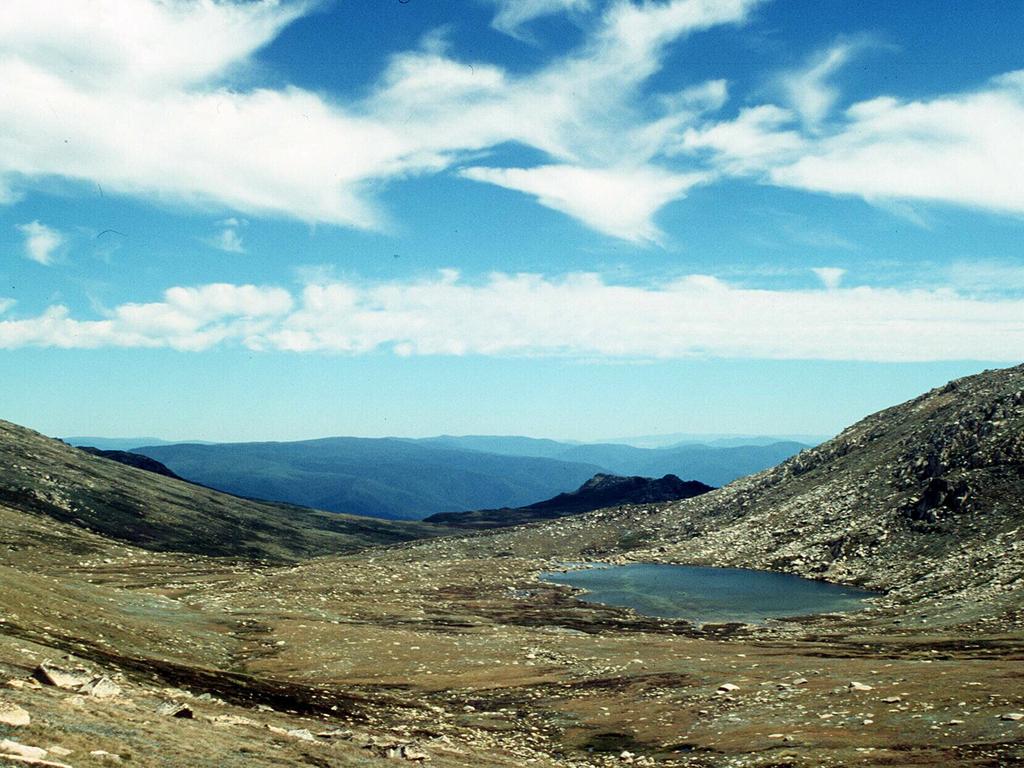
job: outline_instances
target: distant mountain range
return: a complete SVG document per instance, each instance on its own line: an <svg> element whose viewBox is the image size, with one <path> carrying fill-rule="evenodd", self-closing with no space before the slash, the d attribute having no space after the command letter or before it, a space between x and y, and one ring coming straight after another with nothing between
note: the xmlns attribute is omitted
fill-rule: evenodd
<svg viewBox="0 0 1024 768"><path fill-rule="evenodd" d="M512 509L481 510L455 513L439 513L426 518L424 522L471 529L483 529L512 526L558 518L594 510L632 504L648 504L687 499L715 489L699 481L683 481L671 473L659 479L598 474L574 491L560 494L553 498L526 506Z"/></svg>
<svg viewBox="0 0 1024 768"><path fill-rule="evenodd" d="M122 437L75 436L61 438L64 442L76 447L90 447L102 450L123 451L128 451L145 446L171 445L186 442L200 444L213 444L207 441L174 441L153 437Z"/></svg>
<svg viewBox="0 0 1024 768"><path fill-rule="evenodd" d="M715 486L721 486L741 477L775 465L806 448L807 444L790 441L772 441L767 438L733 438L725 445L710 445L687 443L660 448L640 448L624 444L602 443L584 443L580 444L513 436L442 436L417 440L421 444L480 451L509 456L531 456L600 466L606 473L624 476L660 477L667 474L675 474L686 479L693 479ZM753 440L733 446L731 440Z"/></svg>
<svg viewBox="0 0 1024 768"><path fill-rule="evenodd" d="M241 496L290 503L320 509L392 519L420 519L437 512L528 504L577 486L603 469L597 465L524 456L510 456L424 444L393 438L374 439L341 437L287 443L189 444L143 447L133 451L156 459L184 478Z"/></svg>
<svg viewBox="0 0 1024 768"><path fill-rule="evenodd" d="M320 509L393 519L421 519L435 513L522 507L576 488L595 474L656 477L670 474L716 486L774 465L802 450L805 445L791 442L723 447L689 445L660 449L646 449L614 444L577 444L521 437L441 437L421 439L340 437L294 442L153 445L136 448L132 451L155 459L183 478L240 496L290 503Z"/></svg>

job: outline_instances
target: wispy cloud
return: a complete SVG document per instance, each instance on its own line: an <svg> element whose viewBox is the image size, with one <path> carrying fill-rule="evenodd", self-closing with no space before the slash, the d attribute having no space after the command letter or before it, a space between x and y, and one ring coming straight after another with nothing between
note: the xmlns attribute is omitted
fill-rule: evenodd
<svg viewBox="0 0 1024 768"><path fill-rule="evenodd" d="M779 79L780 86L789 104L801 117L809 128L816 129L821 121L827 116L840 95L839 89L830 82L830 78L842 67L848 63L856 52L867 44L866 38L853 41L848 40L839 42L828 49L815 55L804 69L784 73Z"/></svg>
<svg viewBox="0 0 1024 768"><path fill-rule="evenodd" d="M454 55L440 33L428 36L420 47L395 54L363 98L348 100L295 87L250 87L252 79L237 76L286 26L316 5L298 0L98 0L99 4L65 0L10 0L0 5L0 79L6 86L0 105L0 202L15 200L20 189L48 177L94 182L118 193L203 207L368 229L387 229L390 215L376 197L388 181L461 169L465 177L514 188L604 234L630 241L657 240L656 215L664 205L685 195L693 180L735 176L829 194L854 195L889 205L932 200L1010 213L1024 212L1024 149L1019 139L1024 117L1024 72L1009 73L969 92L912 101L887 96L860 102L836 115L840 92L831 79L859 44L842 41L812 60L804 70L782 74L783 104L750 105L729 121L712 118L729 93L722 79L676 94L652 94L649 83L673 48L698 31L746 22L760 0L614 0L602 5L578 47L524 72ZM538 15L588 7L587 0L497 0L499 21L514 31ZM537 168L481 168L480 154L509 143L530 147L544 157ZM607 196L595 190L617 188L635 193L634 210L608 225ZM221 245L243 247L229 236Z"/></svg>
<svg viewBox="0 0 1024 768"><path fill-rule="evenodd" d="M811 269L819 278L827 289L834 290L838 288L846 271L845 269L836 267L820 267Z"/></svg>
<svg viewBox="0 0 1024 768"><path fill-rule="evenodd" d="M245 248L239 230L249 223L244 219L230 218L218 222L219 230L216 234L206 240L208 244L222 251L229 253L245 253Z"/></svg>
<svg viewBox="0 0 1024 768"><path fill-rule="evenodd" d="M492 24L494 28L518 38L523 37L523 26L538 18L568 11L585 11L591 7L591 0L490 0L498 9Z"/></svg>
<svg viewBox="0 0 1024 768"><path fill-rule="evenodd" d="M100 319L80 320L58 305L36 317L0 320L0 347L166 347L197 351L231 343L254 350L361 355L383 349L402 355L548 356L661 359L695 357L892 361L979 360L1008 361L1024 358L1024 298L971 297L948 287L935 289L840 287L838 271L818 271L828 290L746 288L701 274L647 286L614 284L595 274L571 274L556 278L532 274L494 274L482 282L464 281L452 270L429 280L375 283L336 281L307 285L297 297L281 288L221 284L168 290L160 302L121 305Z"/></svg>
<svg viewBox="0 0 1024 768"><path fill-rule="evenodd" d="M0 7L0 79L7 84L0 112L0 188L52 176L95 182L121 193L198 205L214 204L247 214L282 215L308 221L371 229L387 227L388 217L373 195L383 181L442 172L483 150L512 142L536 148L554 163L610 173L621 164L645 172L659 190L666 174L679 172L657 165L657 157L670 134L695 117L695 109L646 116L637 106L640 87L660 66L669 44L694 31L742 21L758 0L668 0L637 5L627 0L614 1L579 48L530 72L514 75L488 62L459 60L448 52L442 36L429 37L421 48L396 54L366 99L344 102L298 88L243 88L232 75L312 4L271 0L244 2L118 0L107 14L74 0L42 4L28 0L11 0ZM521 19L551 8L551 2L502 4ZM581 199L559 207L573 215L587 206ZM590 213L579 220L588 225L597 218Z"/></svg>
<svg viewBox="0 0 1024 768"><path fill-rule="evenodd" d="M65 244L66 238L61 232L36 220L17 226L17 228L25 236L24 245L26 257L40 264L48 266L52 264L57 251Z"/></svg>
<svg viewBox="0 0 1024 768"><path fill-rule="evenodd" d="M472 167L461 172L466 178L486 182L533 195L542 205L567 214L581 221L594 230L629 241L657 243L662 235L653 222L653 215L666 204L683 196L688 189L709 179L709 173L674 174L650 167L638 168L596 169L560 165L535 167L530 169Z"/></svg>
<svg viewBox="0 0 1024 768"><path fill-rule="evenodd" d="M837 119L823 122L815 131L803 131L796 112L774 105L761 105L742 110L737 118L687 130L682 147L693 152L711 150L714 164L727 174L752 176L773 184L838 195L853 195L897 211L908 202L937 202L975 207L995 212L1024 214L1024 143L1020 139L1024 118L1024 70L993 78L978 90L910 102L893 97L881 97L853 104ZM811 99L803 108L820 119L825 101Z"/></svg>
<svg viewBox="0 0 1024 768"><path fill-rule="evenodd" d="M960 260L954 262L947 268L942 270L944 278L951 284L966 292L991 293L1024 293L1024 264L993 260L976 260L968 261Z"/></svg>

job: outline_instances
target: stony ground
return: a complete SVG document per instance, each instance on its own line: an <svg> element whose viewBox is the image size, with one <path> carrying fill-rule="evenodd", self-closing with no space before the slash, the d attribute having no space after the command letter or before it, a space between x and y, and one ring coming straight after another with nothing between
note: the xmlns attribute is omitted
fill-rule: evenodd
<svg viewBox="0 0 1024 768"><path fill-rule="evenodd" d="M776 766L871 765L1000 766L1024 763L1024 719L1009 719L1024 710L1024 633L1009 631L984 635L900 623L900 608L884 601L865 613L751 627L692 626L580 603L567 588L536 580L538 572L558 564L547 556L481 556L482 538L449 539L278 568L135 550L98 539L73 563L48 558L45 545L10 553L3 578L20 589L4 591L0 644L0 702L17 705L32 717L29 726L0 726L0 738L50 750L42 759L80 767L120 762L142 766L287 765L345 766L428 759L434 765L605 765ZM29 681L38 664L46 659L109 677L121 690L107 699ZM187 704L194 718L172 718L169 704Z"/></svg>

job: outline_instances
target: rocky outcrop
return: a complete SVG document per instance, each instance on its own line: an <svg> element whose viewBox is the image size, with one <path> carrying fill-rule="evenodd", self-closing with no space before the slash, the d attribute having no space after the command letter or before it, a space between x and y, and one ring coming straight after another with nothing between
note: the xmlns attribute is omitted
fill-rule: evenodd
<svg viewBox="0 0 1024 768"><path fill-rule="evenodd" d="M179 476L162 463L156 460L143 455L121 450L106 450L88 446L84 446L79 449L92 455L111 460L126 465L175 479L184 480Z"/></svg>
<svg viewBox="0 0 1024 768"><path fill-rule="evenodd" d="M506 527L558 518L599 509L630 504L646 504L687 499L714 490L711 486L698 481L684 481L672 474L656 479L635 476L628 477L599 473L575 490L525 507L436 514L423 521L460 528L479 529Z"/></svg>

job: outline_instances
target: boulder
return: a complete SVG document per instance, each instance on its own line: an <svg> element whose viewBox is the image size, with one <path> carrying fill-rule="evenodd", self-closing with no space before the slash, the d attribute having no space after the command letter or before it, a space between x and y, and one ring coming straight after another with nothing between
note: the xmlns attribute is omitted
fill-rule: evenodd
<svg viewBox="0 0 1024 768"><path fill-rule="evenodd" d="M99 676L93 678L86 683L79 687L79 691L84 694L96 698L111 698L120 695L122 691L120 687L109 678L105 676Z"/></svg>
<svg viewBox="0 0 1024 768"><path fill-rule="evenodd" d="M71 690L76 690L88 683L94 678L93 673L82 667L64 667L56 665L48 661L44 661L33 671L33 677L44 684Z"/></svg>
<svg viewBox="0 0 1024 768"><path fill-rule="evenodd" d="M31 720L29 713L19 706L12 703L4 702L0 702L0 724L17 727L30 725Z"/></svg>

